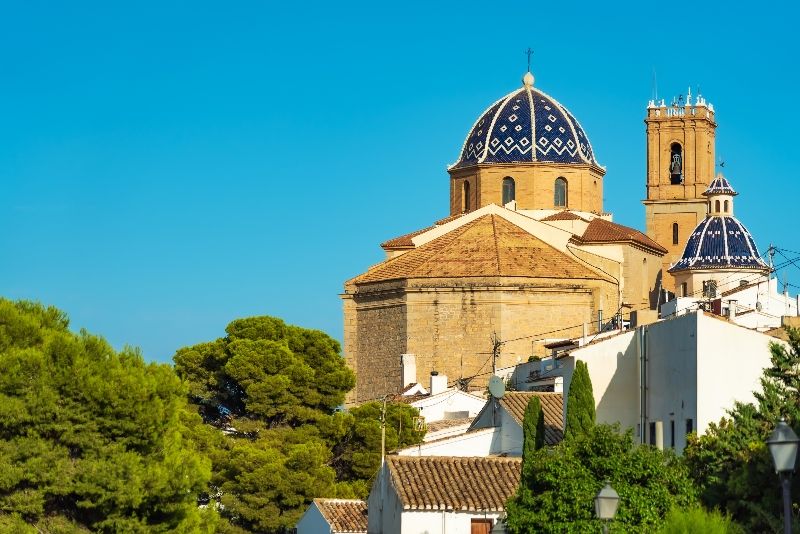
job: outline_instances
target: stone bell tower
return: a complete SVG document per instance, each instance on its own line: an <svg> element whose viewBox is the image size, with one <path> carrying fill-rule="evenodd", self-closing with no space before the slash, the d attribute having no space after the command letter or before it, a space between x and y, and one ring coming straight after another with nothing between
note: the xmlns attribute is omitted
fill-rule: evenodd
<svg viewBox="0 0 800 534"><path fill-rule="evenodd" d="M663 100L649 102L645 121L647 137L647 175L645 207L646 234L668 250L662 261L662 287L674 292L674 278L666 272L671 265L680 259L684 247L690 234L707 213L707 199L702 195L714 177L715 165L715 133L716 125L713 106L699 95L693 103L690 89L686 101L682 97L667 106Z"/></svg>

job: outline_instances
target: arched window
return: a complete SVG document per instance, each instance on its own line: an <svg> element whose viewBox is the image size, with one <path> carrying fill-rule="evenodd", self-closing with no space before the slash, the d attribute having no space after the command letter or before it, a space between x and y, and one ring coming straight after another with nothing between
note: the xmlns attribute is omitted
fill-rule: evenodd
<svg viewBox="0 0 800 534"><path fill-rule="evenodd" d="M721 201L717 200L715 202L715 210L718 214L720 211L720 202Z"/></svg>
<svg viewBox="0 0 800 534"><path fill-rule="evenodd" d="M560 177L555 180L554 189L554 207L567 207L568 203L568 192L567 181L562 177Z"/></svg>
<svg viewBox="0 0 800 534"><path fill-rule="evenodd" d="M726 200L724 202L724 211L727 215L729 208L729 202L730 201Z"/></svg>
<svg viewBox="0 0 800 534"><path fill-rule="evenodd" d="M463 183L462 198L462 212L468 212L470 208L470 184L466 179Z"/></svg>
<svg viewBox="0 0 800 534"><path fill-rule="evenodd" d="M670 161L669 165L670 181L673 184L681 184L683 180L682 170L683 166L683 159L682 148L680 143L675 142L671 144L670 151Z"/></svg>
<svg viewBox="0 0 800 534"><path fill-rule="evenodd" d="M515 200L515 183L512 177L504 177L502 184L502 204L505 205L511 201Z"/></svg>
<svg viewBox="0 0 800 534"><path fill-rule="evenodd" d="M673 245L675 245L679 244L679 228L678 223L673 223L672 228L672 241Z"/></svg>

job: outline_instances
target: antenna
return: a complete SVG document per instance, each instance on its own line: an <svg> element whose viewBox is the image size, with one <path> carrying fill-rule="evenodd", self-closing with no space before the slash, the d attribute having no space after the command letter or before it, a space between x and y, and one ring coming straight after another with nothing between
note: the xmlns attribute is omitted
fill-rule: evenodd
<svg viewBox="0 0 800 534"><path fill-rule="evenodd" d="M531 56L533 55L533 51L530 47L524 52L527 56L527 72L531 72Z"/></svg>
<svg viewBox="0 0 800 534"><path fill-rule="evenodd" d="M653 96L654 102L657 102L658 98L657 85L657 80L656 71L655 67L653 67L652 72L652 84Z"/></svg>
<svg viewBox="0 0 800 534"><path fill-rule="evenodd" d="M489 380L488 384L488 388L491 395L493 397L496 399L502 399L505 393L505 384L501 378L495 375L493 375Z"/></svg>

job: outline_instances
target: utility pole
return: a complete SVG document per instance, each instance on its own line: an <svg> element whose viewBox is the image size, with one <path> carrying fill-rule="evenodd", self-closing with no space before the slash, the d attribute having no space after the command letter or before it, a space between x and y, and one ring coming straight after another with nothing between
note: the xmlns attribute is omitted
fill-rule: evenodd
<svg viewBox="0 0 800 534"><path fill-rule="evenodd" d="M384 395L381 413L381 466L383 466L385 458L385 438L386 416L386 407L388 395Z"/></svg>
<svg viewBox="0 0 800 534"><path fill-rule="evenodd" d="M497 367L497 359L499 355L499 351L502 344L497 335L496 332L493 332L492 337L492 345L493 343L492 352L492 376L496 375Z"/></svg>

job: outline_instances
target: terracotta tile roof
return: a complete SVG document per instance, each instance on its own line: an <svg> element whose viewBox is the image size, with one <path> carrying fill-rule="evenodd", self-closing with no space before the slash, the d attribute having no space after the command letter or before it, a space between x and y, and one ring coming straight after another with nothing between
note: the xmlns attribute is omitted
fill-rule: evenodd
<svg viewBox="0 0 800 534"><path fill-rule="evenodd" d="M501 457L432 457L388 456L386 460L392 483L405 510L502 511L508 498L515 493L519 484L521 472L521 458Z"/></svg>
<svg viewBox="0 0 800 534"><path fill-rule="evenodd" d="M539 397L544 412L545 430L545 445L555 445L563 439L563 398L562 393L542 392L508 392L499 400L500 405L522 426L525 410L529 402L534 396Z"/></svg>
<svg viewBox="0 0 800 534"><path fill-rule="evenodd" d="M574 213L568 210L564 210L550 215L546 217L541 219L541 221L548 221L571 220L586 220Z"/></svg>
<svg viewBox="0 0 800 534"><path fill-rule="evenodd" d="M603 277L582 264L502 217L494 214L486 214L400 256L387 260L354 279L354 283L370 282L411 278L442 278L496 276L514 276L540 278L599 279Z"/></svg>
<svg viewBox="0 0 800 534"><path fill-rule="evenodd" d="M452 221L462 216L464 214L457 214L438 220L433 225L383 242L380 246L385 249L391 249L414 248L413 238L437 227Z"/></svg>
<svg viewBox="0 0 800 534"><path fill-rule="evenodd" d="M427 432L431 433L434 432L462 425L469 425L475 418L460 418L458 419L448 419L437 421L427 423Z"/></svg>
<svg viewBox="0 0 800 534"><path fill-rule="evenodd" d="M572 238L578 241L586 243L611 242L633 242L661 253L664 254L668 251L656 242L638 230L605 220L601 218L594 218L589 224L583 234L580 238Z"/></svg>
<svg viewBox="0 0 800 534"><path fill-rule="evenodd" d="M320 512L331 527L332 532L337 533L366 533L368 525L367 517L367 503L361 500L333 499L315 498L314 501Z"/></svg>

